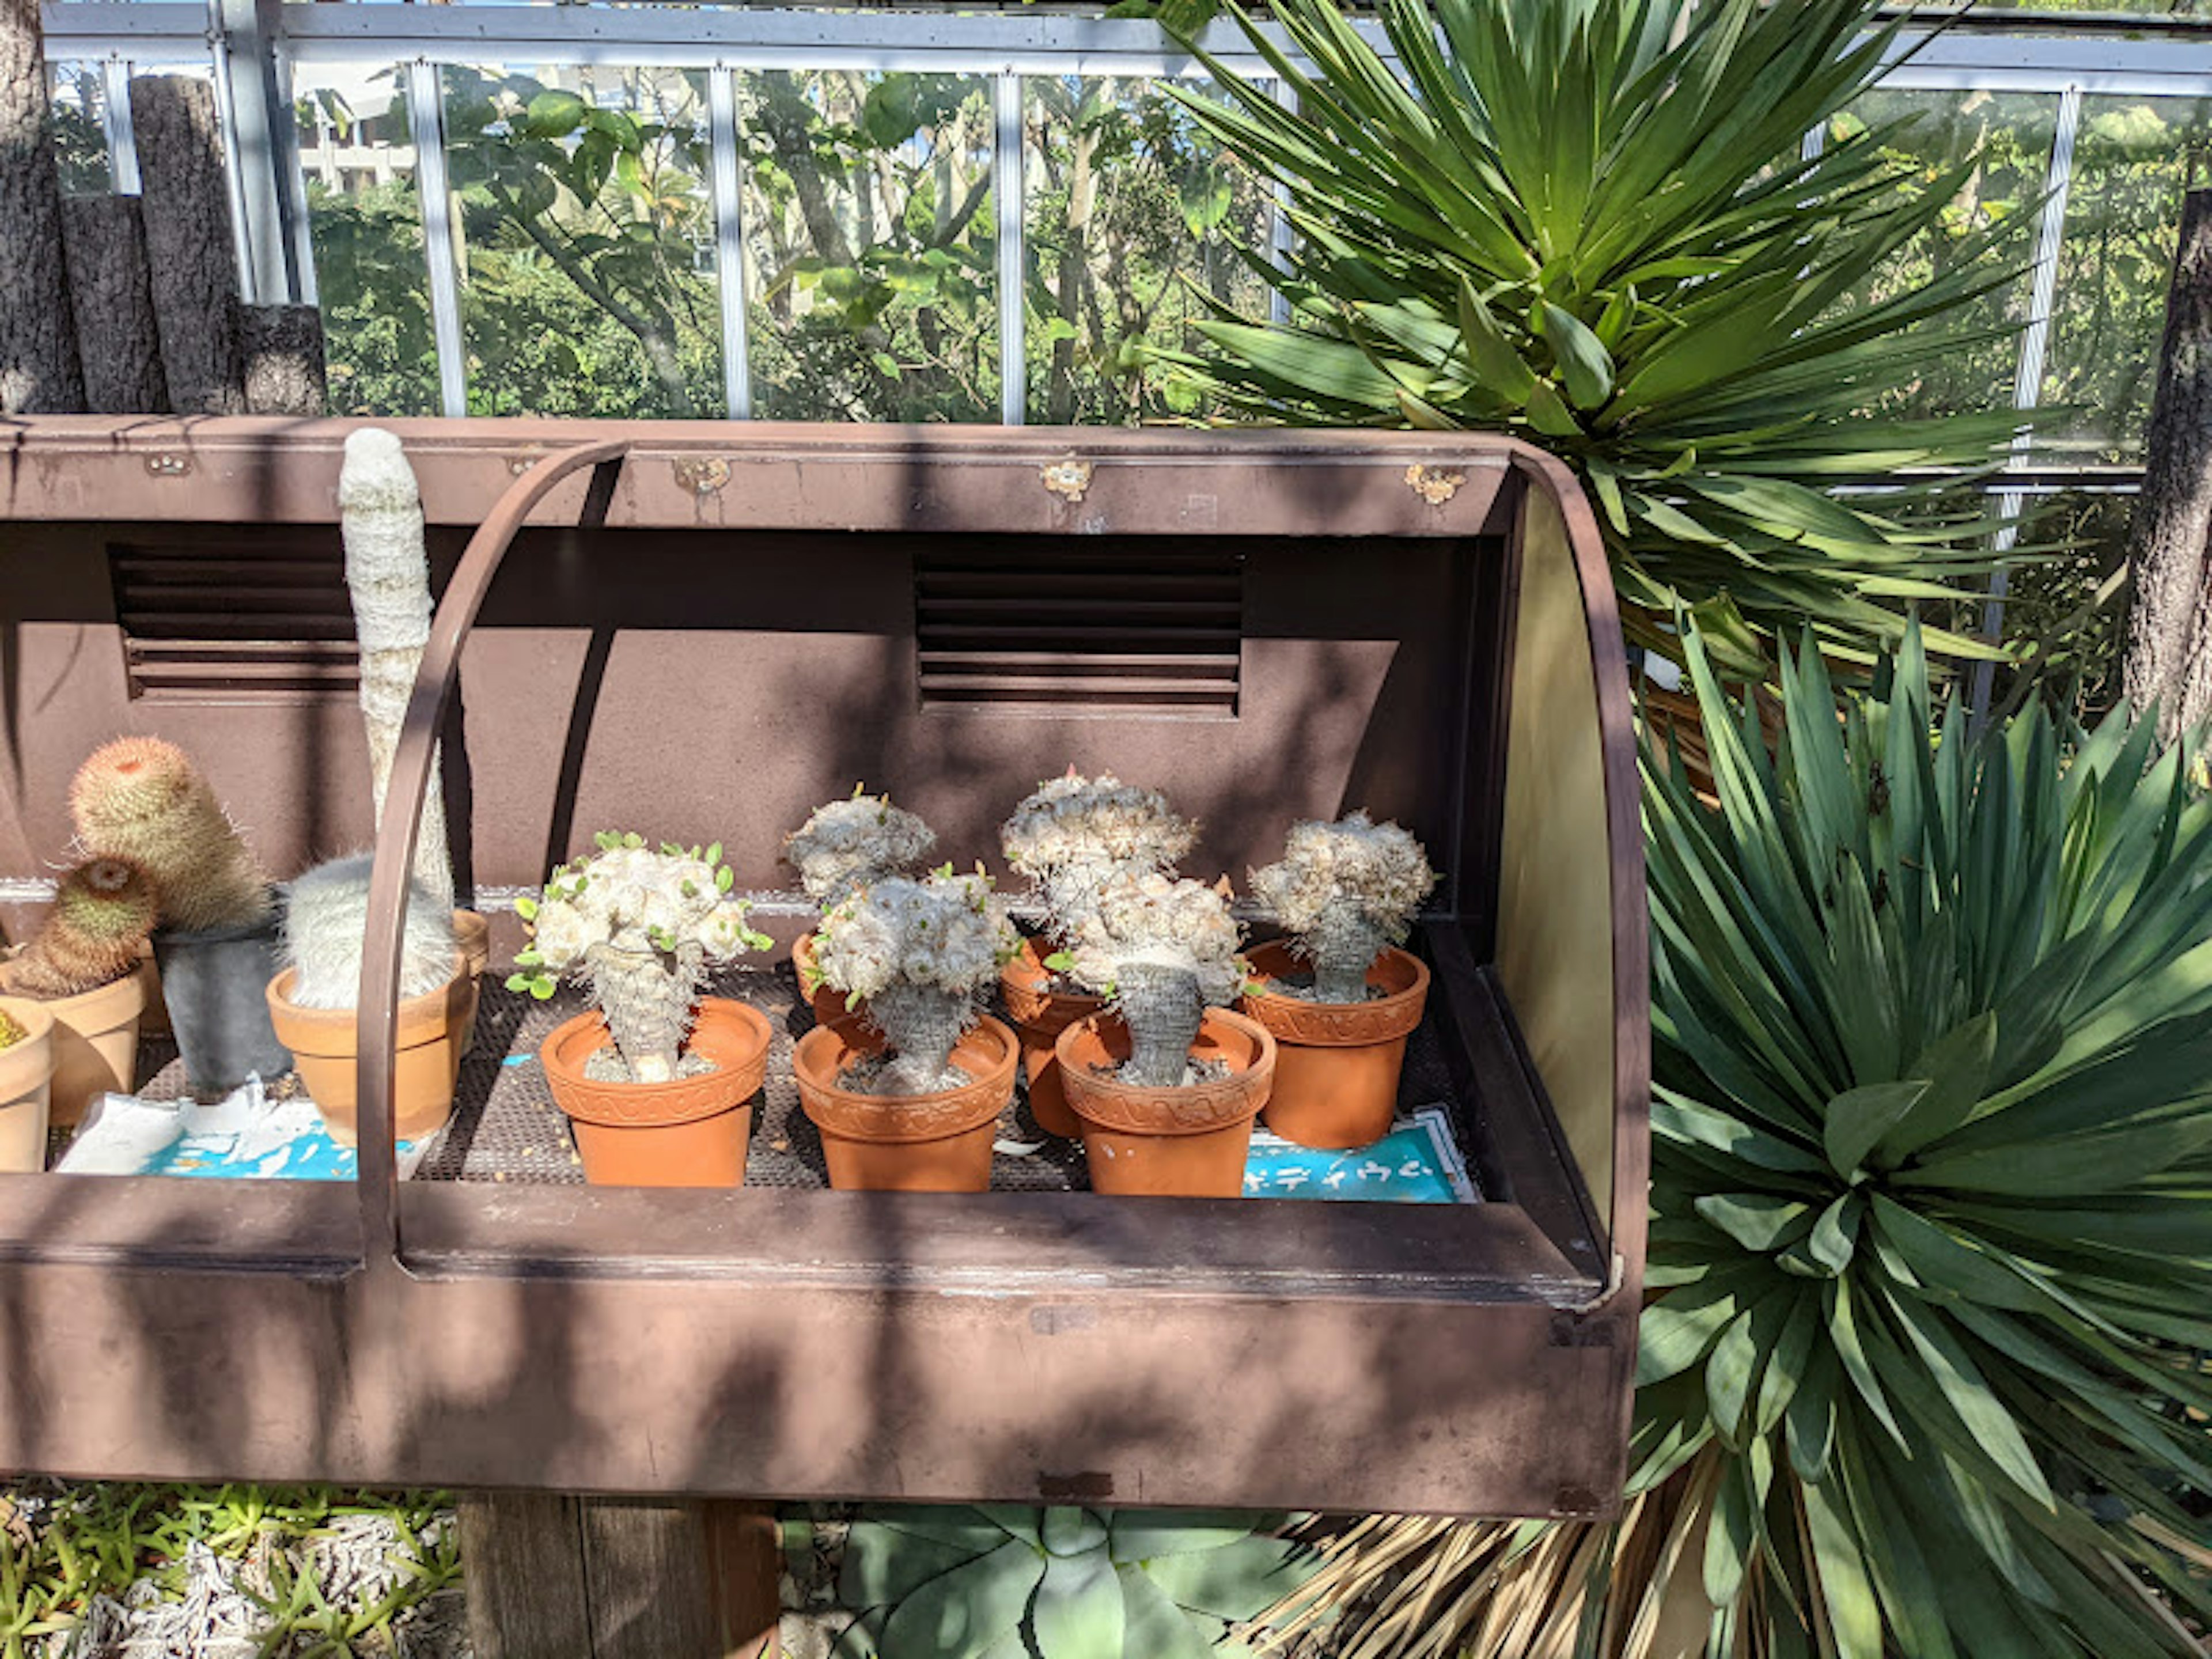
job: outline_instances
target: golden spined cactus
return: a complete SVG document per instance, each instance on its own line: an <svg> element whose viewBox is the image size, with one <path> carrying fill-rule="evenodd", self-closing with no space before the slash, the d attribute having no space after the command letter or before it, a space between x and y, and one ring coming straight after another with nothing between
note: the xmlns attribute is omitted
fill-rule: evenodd
<svg viewBox="0 0 2212 1659"><path fill-rule="evenodd" d="M158 912L154 884L138 866L119 859L99 857L68 871L61 878L52 912L20 955L0 970L0 989L43 1000L76 996L120 981L135 972Z"/></svg>
<svg viewBox="0 0 2212 1659"><path fill-rule="evenodd" d="M125 737L98 748L82 765L70 786L70 802L78 842L91 857L119 859L137 866L152 882L162 925L191 933L251 926L270 918L274 906L270 880L191 758L175 745L154 737Z"/></svg>

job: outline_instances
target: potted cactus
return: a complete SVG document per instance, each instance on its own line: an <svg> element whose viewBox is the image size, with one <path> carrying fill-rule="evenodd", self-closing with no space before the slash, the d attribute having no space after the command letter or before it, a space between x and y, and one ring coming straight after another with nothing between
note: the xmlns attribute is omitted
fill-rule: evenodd
<svg viewBox="0 0 2212 1659"><path fill-rule="evenodd" d="M44 1170L49 1119L49 1087L53 1067L52 1017L42 1006L27 1000L0 996L0 1173L37 1173Z"/></svg>
<svg viewBox="0 0 2212 1659"><path fill-rule="evenodd" d="M982 998L1019 941L984 875L954 875L949 866L923 879L886 878L848 896L824 917L817 935L817 963L827 984L844 995L860 1017L817 1026L795 1046L793 1064L804 1109L821 1133L833 1187L966 1192L988 1189L995 1123L1012 1098L1020 1045L1007 1026L979 1012Z"/></svg>
<svg viewBox="0 0 2212 1659"><path fill-rule="evenodd" d="M222 809L207 781L184 750L158 738L136 737L114 739L89 756L71 781L70 804L78 843L88 858L120 860L141 869L153 885L159 921L151 937L170 1018L191 1087L202 1094L225 1094L254 1074L270 1079L290 1069L291 1056L274 1035L264 991L278 969L278 904L269 878Z"/></svg>
<svg viewBox="0 0 2212 1659"><path fill-rule="evenodd" d="M1276 1061L1275 1044L1263 1026L1226 1008L1243 981L1238 928L1222 890L1158 872L1124 872L1102 886L1069 954L1073 977L1109 1000L1109 1010L1066 1027L1056 1042L1062 1085L1082 1130L1092 1187L1101 1193L1241 1196L1252 1121L1266 1104Z"/></svg>
<svg viewBox="0 0 2212 1659"><path fill-rule="evenodd" d="M357 1140L358 1002L374 857L364 854L325 862L300 875L289 885L283 932L284 966L264 992L274 1027L294 1056L301 1078L334 1140L350 1146ZM410 880L404 924L395 1078L394 1135L401 1142L424 1139L441 1130L450 1116L464 1041L473 1019L478 992L456 939L451 907L417 878Z"/></svg>
<svg viewBox="0 0 2212 1659"><path fill-rule="evenodd" d="M938 838L919 816L892 805L888 795L867 796L858 785L851 797L819 806L783 843L782 860L798 871L803 890L822 912L835 908L857 890L887 877L915 874L925 867ZM824 982L815 962L815 935L810 932L793 943L793 960L801 989L819 1021L829 1022L846 1013L844 995Z"/></svg>
<svg viewBox="0 0 2212 1659"><path fill-rule="evenodd" d="M1173 811L1162 793L1122 783L1109 774L1085 779L1073 769L1046 782L1019 804L1001 830L1001 848L1011 868L1030 878L1045 911L1043 939L1029 939L1002 973L1002 995L1022 1039L1031 1114L1047 1133L1072 1137L1080 1133L1080 1122L1070 1111L1059 1073L1055 1042L1064 1029L1100 1010L1103 999L1081 989L1067 976L1067 951L1096 908L1099 889L1118 873L1170 873L1195 842L1196 826Z"/></svg>
<svg viewBox="0 0 2212 1659"><path fill-rule="evenodd" d="M52 1018L53 1071L50 1095L50 1124L74 1127L91 1101L106 1091L129 1092L135 1087L137 1046L149 975L143 955L158 913L154 889L143 870L121 859L90 859L62 874L52 908L33 938L0 968L0 993L39 1002Z"/></svg>
<svg viewBox="0 0 2212 1659"><path fill-rule="evenodd" d="M1251 872L1252 892L1291 935L1250 951L1253 975L1241 1006L1274 1036L1279 1048L1276 1079L1265 1115L1269 1128L1289 1139L1320 1149L1369 1146L1388 1133L1394 1117L1407 1041L1423 1015L1430 980L1426 964L1397 945L1437 879L1419 842L1395 823L1375 823L1362 811L1334 823L1308 821L1291 828L1281 861Z"/></svg>
<svg viewBox="0 0 2212 1659"><path fill-rule="evenodd" d="M640 835L601 832L595 854L558 868L538 899L517 905L532 933L507 986L550 1000L560 974L574 971L589 988L595 1008L557 1025L538 1051L556 1101L571 1119L587 1180L599 1184L641 1186L740 1186L750 1135L750 1103L763 1082L772 1028L765 1016L744 1003L699 994L708 968L771 943L748 926L746 904L728 896L734 880L719 847L649 849Z"/></svg>

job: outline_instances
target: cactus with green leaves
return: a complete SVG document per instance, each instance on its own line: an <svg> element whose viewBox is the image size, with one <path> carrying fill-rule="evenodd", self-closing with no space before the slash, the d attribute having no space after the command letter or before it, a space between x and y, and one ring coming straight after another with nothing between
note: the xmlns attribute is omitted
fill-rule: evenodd
<svg viewBox="0 0 2212 1659"><path fill-rule="evenodd" d="M721 844L687 849L667 842L653 852L637 833L601 832L595 854L557 868L538 898L517 903L532 936L507 985L543 1000L553 995L559 974L580 972L607 1021L617 1053L634 1083L665 1082L677 1076L708 964L729 962L744 951L767 949L772 941L749 927L747 902L730 897L734 875L721 861Z"/></svg>
<svg viewBox="0 0 2212 1659"><path fill-rule="evenodd" d="M975 1024L983 995L1019 947L1019 939L985 874L954 875L949 865L922 880L892 876L852 894L824 917L818 933L816 963L826 983L841 992L887 1040L890 1055L880 1078L881 1093L927 1094L965 1081L949 1059L960 1037Z"/></svg>
<svg viewBox="0 0 2212 1659"><path fill-rule="evenodd" d="M20 954L0 971L0 982L9 993L40 1000L67 998L94 991L129 976L137 970L158 915L154 885L138 866L120 859L100 857L66 871L59 881L52 909Z"/></svg>
<svg viewBox="0 0 2212 1659"><path fill-rule="evenodd" d="M861 888L888 877L910 875L922 870L937 843L936 833L918 816L893 805L887 794L869 796L857 785L853 796L819 806L799 828L784 839L782 859L799 872L803 891L823 910L833 908Z"/></svg>
<svg viewBox="0 0 2212 1659"><path fill-rule="evenodd" d="M98 748L81 766L70 787L70 804L78 842L88 857L124 860L143 870L153 884L161 925L190 933L253 926L270 917L275 900L268 876L224 811L204 775L181 748L155 737L125 737Z"/></svg>
<svg viewBox="0 0 2212 1659"><path fill-rule="evenodd" d="M373 855L361 854L325 862L306 872L290 884L283 927L283 958L295 971L289 1000L304 1009L351 1009L357 1006L367 927ZM452 980L458 969L451 907L417 877L410 878L404 927L399 994L403 1000L430 994Z"/></svg>
<svg viewBox="0 0 2212 1659"><path fill-rule="evenodd" d="M1415 912L1437 880L1419 841L1395 823L1374 823L1363 811L1334 823L1308 820L1292 826L1281 861L1249 872L1253 894L1291 934L1291 952L1314 967L1313 1000L1330 1003L1353 1003L1367 998L1367 971L1385 948L1404 940Z"/></svg>
<svg viewBox="0 0 2212 1659"><path fill-rule="evenodd" d="M1104 884L1064 959L1066 970L1079 983L1109 998L1129 1030L1133 1050L1121 1073L1126 1082L1148 1087L1177 1086L1186 1080L1189 1055L1207 1007L1224 1006L1237 994L1243 980L1239 929L1222 889L1159 873L1122 872Z"/></svg>

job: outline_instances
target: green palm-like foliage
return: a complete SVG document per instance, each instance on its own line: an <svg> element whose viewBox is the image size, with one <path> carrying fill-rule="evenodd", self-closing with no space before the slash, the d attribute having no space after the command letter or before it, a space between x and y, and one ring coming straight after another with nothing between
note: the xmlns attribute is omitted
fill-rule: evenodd
<svg viewBox="0 0 2212 1659"><path fill-rule="evenodd" d="M2068 742L2039 710L1975 739L1959 706L1932 707L1919 638L1912 633L1872 693L1838 702L1817 652L1783 654L1784 738L1774 756L1729 705L1694 634L1686 653L1705 718L1717 807L1701 802L1680 767L1646 751L1656 1044L1653 1302L1644 1315L1635 1459L1644 1487L1679 1470L1711 1518L1701 1563L1719 1654L2075 1655L2122 1659L2200 1652L2169 1608L2205 1619L2211 1457L2212 1350L2212 807L2186 775L2184 744L2151 757L2152 721L2112 720Z"/></svg>
<svg viewBox="0 0 2212 1659"><path fill-rule="evenodd" d="M1906 601L1937 598L1988 568L1977 505L1956 482L1895 483L1901 468L1985 468L2018 422L2009 411L1935 419L1878 418L1869 412L1939 353L1990 337L1948 325L1972 300L2017 274L1986 235L1968 240L1950 267L1918 289L1866 299L1885 261L1936 226L1969 169L1907 191L1880 153L1898 127L1874 127L1801 156L1801 141L1877 79L1895 30L1877 27L1869 0L1382 0L1394 64L1325 0L1277 0L1269 9L1296 49L1288 57L1240 14L1249 36L1297 95L1295 110L1209 58L1227 101L1179 94L1219 138L1284 184L1301 244L1278 282L1294 313L1284 328L1222 318L1204 327L1218 354L1180 362L1201 391L1256 417L1304 423L1505 429L1528 435L1576 463L1597 501L1635 632L1672 653L1663 623L1680 604L1715 623L1735 610L1769 635L1810 619L1825 647L1858 654L1898 635ZM1829 495L1844 479L1893 481L1874 494ZM1955 653L1969 642L1931 634L1930 643Z"/></svg>

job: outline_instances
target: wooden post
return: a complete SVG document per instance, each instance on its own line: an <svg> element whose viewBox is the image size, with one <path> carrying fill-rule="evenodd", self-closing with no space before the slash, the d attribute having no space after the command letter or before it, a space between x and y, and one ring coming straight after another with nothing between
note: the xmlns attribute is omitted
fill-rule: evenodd
<svg viewBox="0 0 2212 1659"><path fill-rule="evenodd" d="M151 292L149 264L138 198L125 196L64 197L62 215L70 300L79 340L88 409L94 413L165 413L170 410Z"/></svg>
<svg viewBox="0 0 2212 1659"><path fill-rule="evenodd" d="M656 1503L502 1492L465 1497L459 1508L471 1649L477 1659L776 1659L778 1528L771 1508L722 1502Z"/></svg>
<svg viewBox="0 0 2212 1659"><path fill-rule="evenodd" d="M52 139L49 82L44 55L40 0L0 0L0 415L82 412L85 404L63 252L59 182Z"/></svg>
<svg viewBox="0 0 2212 1659"><path fill-rule="evenodd" d="M2128 552L2133 587L2123 686L2129 702L2138 710L2158 705L2161 741L2169 741L2212 708L2212 593L2208 588L2208 560L2212 560L2212 189L2186 194L2169 294L2158 378L2147 436L2145 475L2131 523Z"/></svg>
<svg viewBox="0 0 2212 1659"><path fill-rule="evenodd" d="M142 180L142 216L152 274L152 294L169 395L175 413L232 415L246 413L239 331L239 276L213 88L203 80L170 76L134 78L131 83L131 104Z"/></svg>
<svg viewBox="0 0 2212 1659"><path fill-rule="evenodd" d="M320 416L326 412L324 332L319 312L313 306L245 306L240 313L245 395L248 413L267 415Z"/></svg>

